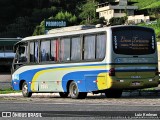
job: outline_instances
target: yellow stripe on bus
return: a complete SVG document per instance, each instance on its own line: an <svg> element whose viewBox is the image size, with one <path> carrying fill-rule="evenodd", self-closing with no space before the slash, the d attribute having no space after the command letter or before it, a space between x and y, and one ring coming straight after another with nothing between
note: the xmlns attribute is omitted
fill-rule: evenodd
<svg viewBox="0 0 160 120"><path fill-rule="evenodd" d="M46 70L42 70L38 72L34 75L33 80L32 78L31 90L34 92L36 88L35 83L36 82L38 82L38 78L42 75L46 73L51 72L59 71L66 70L66 74L67 73L69 69L70 70L76 69L74 71L78 70L82 70L83 72L84 68L95 70L94 69L94 68L98 69L96 68L104 69L108 69L106 68L110 66L103 65L105 66L83 66L79 67L81 66L76 67L66 68L55 68ZM64 73L63 77L65 75Z"/></svg>

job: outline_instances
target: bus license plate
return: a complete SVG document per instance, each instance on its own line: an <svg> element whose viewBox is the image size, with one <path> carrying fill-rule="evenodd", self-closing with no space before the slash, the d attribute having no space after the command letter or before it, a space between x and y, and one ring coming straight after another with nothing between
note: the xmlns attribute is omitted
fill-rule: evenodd
<svg viewBox="0 0 160 120"><path fill-rule="evenodd" d="M140 82L132 82L132 86L139 86L140 84Z"/></svg>

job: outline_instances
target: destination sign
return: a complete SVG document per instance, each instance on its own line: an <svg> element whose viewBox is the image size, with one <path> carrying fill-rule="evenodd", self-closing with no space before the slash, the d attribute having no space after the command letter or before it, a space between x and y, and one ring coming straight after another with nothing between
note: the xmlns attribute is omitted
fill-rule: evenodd
<svg viewBox="0 0 160 120"><path fill-rule="evenodd" d="M113 43L113 48L114 52L118 54L133 55L140 55L151 54L155 52L155 44L156 40L155 39L155 35L153 30L148 28L134 27L127 27L123 29L122 28L120 29L114 28L112 33Z"/></svg>
<svg viewBox="0 0 160 120"><path fill-rule="evenodd" d="M145 50L145 49L148 50L149 48L149 43L150 41L146 39L144 40L145 39L141 39L137 37L133 37L129 39L128 40L125 36L121 36L120 39L119 43L118 41L118 46L121 48L138 49Z"/></svg>

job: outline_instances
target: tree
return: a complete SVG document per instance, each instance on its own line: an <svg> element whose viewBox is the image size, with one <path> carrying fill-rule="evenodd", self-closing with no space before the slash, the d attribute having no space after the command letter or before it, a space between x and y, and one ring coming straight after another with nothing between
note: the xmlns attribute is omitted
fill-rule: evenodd
<svg viewBox="0 0 160 120"><path fill-rule="evenodd" d="M112 26L116 25L120 25L124 24L127 18L126 19L126 15L125 17L115 17L117 18L114 17L109 20L109 24Z"/></svg>
<svg viewBox="0 0 160 120"><path fill-rule="evenodd" d="M96 18L96 7L97 3L93 0L88 0L87 3L82 6L82 12L80 14L80 18L83 20L82 23L87 24L92 24L94 20L95 22Z"/></svg>
<svg viewBox="0 0 160 120"><path fill-rule="evenodd" d="M77 17L74 15L73 15L70 13L66 11L67 12L62 12L62 11L58 13L55 17L56 20L66 20L69 26L72 25L78 24L77 23Z"/></svg>
<svg viewBox="0 0 160 120"><path fill-rule="evenodd" d="M100 17L98 23L98 24L107 25L107 21L108 22L104 17Z"/></svg>
<svg viewBox="0 0 160 120"><path fill-rule="evenodd" d="M8 36L13 37L23 37L21 38L31 35L32 30L33 32L34 27L31 23L29 17L18 17L15 21L15 22L7 26L7 32L8 30L7 34L9 34L6 36L10 37Z"/></svg>
<svg viewBox="0 0 160 120"><path fill-rule="evenodd" d="M77 17L74 15L73 15L70 13L66 11L67 12L62 12L62 11L58 13L57 13L55 17L51 17L47 19L61 20L66 20L68 26L74 25L77 24ZM44 20L39 24L41 25L36 26L35 31L34 29L33 35L40 35L45 34L45 24Z"/></svg>
<svg viewBox="0 0 160 120"><path fill-rule="evenodd" d="M40 35L45 34L45 24L44 20L39 24L41 25L37 25L33 33L34 37L36 35Z"/></svg>

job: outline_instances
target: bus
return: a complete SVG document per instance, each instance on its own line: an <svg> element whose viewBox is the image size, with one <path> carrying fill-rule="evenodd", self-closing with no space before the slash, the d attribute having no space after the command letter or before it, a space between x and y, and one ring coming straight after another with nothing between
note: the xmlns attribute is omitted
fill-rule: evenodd
<svg viewBox="0 0 160 120"><path fill-rule="evenodd" d="M13 48L14 44L21 40L21 38L0 38L0 64L1 70L5 70L6 69L11 70L12 63L14 58L15 53L13 52Z"/></svg>
<svg viewBox="0 0 160 120"><path fill-rule="evenodd" d="M159 77L160 75L160 42L157 42L157 46L158 58L158 65ZM160 81L159 82L160 84Z"/></svg>
<svg viewBox="0 0 160 120"><path fill-rule="evenodd" d="M16 54L13 63L12 67L13 71L12 76L12 86L14 90L22 90L23 97L31 97L33 93L59 93L60 97L64 98L69 97L76 99L83 99L87 97L87 93L91 93L95 94L100 93L104 93L107 98L117 98L121 97L123 90L131 90L147 88L153 87L157 87L159 82L158 69L157 44L154 30L150 28L137 26L124 26L126 25L118 26L103 27L87 26L83 25L81 26L75 26L50 30L46 35L33 36L24 38L14 46L14 49Z"/></svg>

